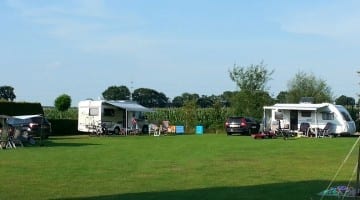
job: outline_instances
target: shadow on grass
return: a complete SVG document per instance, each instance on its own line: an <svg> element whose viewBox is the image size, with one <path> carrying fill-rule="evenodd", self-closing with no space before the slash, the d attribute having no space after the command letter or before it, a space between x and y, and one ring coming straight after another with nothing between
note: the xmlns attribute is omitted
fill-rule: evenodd
<svg viewBox="0 0 360 200"><path fill-rule="evenodd" d="M62 140L51 138L52 139L47 139L42 141L38 140L35 141L37 142L33 145L27 144L29 143L24 143L24 147L27 148L39 148L44 147L49 148L56 147L79 147L95 145L100 145L102 144L94 143L87 143L82 141L74 142L75 141L67 142L59 142Z"/></svg>
<svg viewBox="0 0 360 200"><path fill-rule="evenodd" d="M321 199L321 196L317 194L324 191L329 183L328 181L305 181L303 182L280 183L249 186L237 187L221 187L197 189L181 190L155 192L151 192L129 193L125 194L103 195L87 197L61 198L52 200L115 200L116 199L127 200L193 200L222 200L227 199L231 200L242 199L275 199L277 200L282 199L286 200L290 199L295 200L303 200L308 199L310 200ZM347 184L338 182L333 184L332 186L346 185ZM339 197L325 197L322 199L339 199Z"/></svg>

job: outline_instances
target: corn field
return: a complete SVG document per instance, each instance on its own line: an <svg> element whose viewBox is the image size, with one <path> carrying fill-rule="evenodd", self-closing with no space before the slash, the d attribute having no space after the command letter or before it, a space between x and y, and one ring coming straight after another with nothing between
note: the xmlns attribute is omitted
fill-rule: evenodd
<svg viewBox="0 0 360 200"><path fill-rule="evenodd" d="M160 109L156 109L156 112L146 113L146 116L149 122L159 124L164 120L168 120L171 125L180 125L185 126L185 130L188 134L195 131L195 126L199 125L203 126L206 132L216 133L220 132L224 132L224 123L229 112L227 108L216 109L214 108L198 108L194 109L178 108L162 108Z"/></svg>

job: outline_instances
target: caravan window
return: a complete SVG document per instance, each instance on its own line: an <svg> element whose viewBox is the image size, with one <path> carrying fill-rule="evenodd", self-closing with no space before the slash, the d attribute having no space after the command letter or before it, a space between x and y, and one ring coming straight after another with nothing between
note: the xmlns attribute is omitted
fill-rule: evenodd
<svg viewBox="0 0 360 200"><path fill-rule="evenodd" d="M311 117L311 111L301 111L301 116L304 117Z"/></svg>
<svg viewBox="0 0 360 200"><path fill-rule="evenodd" d="M334 120L334 113L326 112L322 112L322 120Z"/></svg>
<svg viewBox="0 0 360 200"><path fill-rule="evenodd" d="M115 116L115 110L111 108L104 108L104 116Z"/></svg>
<svg viewBox="0 0 360 200"><path fill-rule="evenodd" d="M98 116L99 114L99 109L97 108L90 108L89 111L89 115L92 116Z"/></svg>
<svg viewBox="0 0 360 200"><path fill-rule="evenodd" d="M352 120L348 113L347 113L343 111L341 111L341 113L343 117L346 121L352 121Z"/></svg>

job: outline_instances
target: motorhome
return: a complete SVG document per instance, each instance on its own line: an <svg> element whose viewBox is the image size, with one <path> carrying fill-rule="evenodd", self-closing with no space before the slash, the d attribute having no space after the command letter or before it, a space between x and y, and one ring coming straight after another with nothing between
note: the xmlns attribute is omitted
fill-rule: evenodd
<svg viewBox="0 0 360 200"><path fill-rule="evenodd" d="M316 136L318 134L318 130L323 130L328 123L335 124L331 134L337 135L344 134L348 134L353 135L356 131L356 126L354 122L346 108L340 105L336 105L329 103L314 104L310 103L300 103L298 104L276 104L272 106L264 106L264 113L263 124L265 129L269 130L274 131L279 128L284 129L288 129L292 131L299 131L302 124L308 124L308 125Z"/></svg>
<svg viewBox="0 0 360 200"><path fill-rule="evenodd" d="M143 130L144 126L146 125L146 121L144 116L144 112L152 112L152 110L143 106L132 101L117 101L95 100L83 100L78 103L78 131L83 132L94 132L94 129L101 124L105 126L110 133L118 134L123 133L127 134L130 130L134 129L133 124L135 118L136 121L136 130Z"/></svg>

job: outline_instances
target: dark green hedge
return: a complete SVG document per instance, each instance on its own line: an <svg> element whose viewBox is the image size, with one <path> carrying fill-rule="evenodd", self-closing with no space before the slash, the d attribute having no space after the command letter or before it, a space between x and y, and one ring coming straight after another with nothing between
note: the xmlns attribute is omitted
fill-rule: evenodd
<svg viewBox="0 0 360 200"><path fill-rule="evenodd" d="M78 120L68 119L49 119L50 123L51 121L52 128L52 132L51 136L56 136L73 135L79 134L81 133L77 131Z"/></svg>
<svg viewBox="0 0 360 200"><path fill-rule="evenodd" d="M42 114L43 116L44 112L43 109L40 103L36 103L20 102L14 102L0 101L0 114L3 115L15 116L20 115L25 115Z"/></svg>

